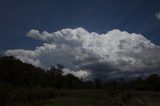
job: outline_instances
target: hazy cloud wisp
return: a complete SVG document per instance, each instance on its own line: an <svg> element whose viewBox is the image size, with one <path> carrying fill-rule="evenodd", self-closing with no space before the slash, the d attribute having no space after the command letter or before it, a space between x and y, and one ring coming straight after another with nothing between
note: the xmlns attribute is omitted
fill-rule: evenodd
<svg viewBox="0 0 160 106"><path fill-rule="evenodd" d="M160 11L155 14L155 15L158 20L160 20Z"/></svg>

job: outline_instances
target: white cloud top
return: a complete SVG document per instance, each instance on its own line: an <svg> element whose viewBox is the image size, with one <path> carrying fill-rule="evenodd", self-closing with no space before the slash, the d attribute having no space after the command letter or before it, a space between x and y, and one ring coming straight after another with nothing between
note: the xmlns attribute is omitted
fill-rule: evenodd
<svg viewBox="0 0 160 106"><path fill-rule="evenodd" d="M4 54L14 56L24 62L30 63L36 66L46 68L52 65L56 65L57 63L62 64L67 68L63 70L65 74L70 73L75 75L79 77L86 77L86 76L94 78L96 77L105 78L113 78L127 76L132 77L142 75L147 75L153 73L158 73L160 68L160 46L154 44L142 35L133 33L131 34L125 31L121 31L116 29L108 32L105 34L98 34L94 32L89 32L82 28L71 29L67 28L69 29L64 29L56 32L50 33L46 31L40 32L37 30L33 29L28 32L27 36L44 41L45 42L42 46L34 48L36 50L19 50L21 49L13 50L7 50Z"/></svg>

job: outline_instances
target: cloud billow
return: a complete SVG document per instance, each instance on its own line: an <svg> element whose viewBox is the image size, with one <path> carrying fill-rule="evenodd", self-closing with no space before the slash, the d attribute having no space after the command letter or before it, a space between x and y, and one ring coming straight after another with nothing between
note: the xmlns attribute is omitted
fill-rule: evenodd
<svg viewBox="0 0 160 106"><path fill-rule="evenodd" d="M102 78L104 79L108 78L129 77L145 76L154 73L159 73L160 65L159 67L160 61L160 46L154 44L150 41L140 34L131 33L131 34L125 31L121 31L117 29L115 29L104 34L100 34L93 32L89 32L82 28L71 29L63 29L59 31L51 33L44 31L42 33L37 30L33 29L28 32L26 36L36 39L41 40L45 42L42 46L36 47L35 50L25 50L21 49L11 50L7 50L4 54L14 56L24 62L33 64L33 65L44 68L47 68L52 65L56 65L57 63L62 64L67 68L63 70L65 74L70 73L75 75L79 77L98 78Z"/></svg>

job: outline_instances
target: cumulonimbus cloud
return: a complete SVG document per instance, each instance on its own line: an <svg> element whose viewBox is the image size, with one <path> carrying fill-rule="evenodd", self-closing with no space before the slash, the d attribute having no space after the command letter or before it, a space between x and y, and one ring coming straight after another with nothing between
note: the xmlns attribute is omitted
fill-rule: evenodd
<svg viewBox="0 0 160 106"><path fill-rule="evenodd" d="M7 50L4 54L14 56L24 62L30 63L36 66L46 68L52 65L56 65L57 63L62 64L67 68L64 69L64 73L70 73L75 75L79 77L84 77L88 76L90 78L105 78L103 79L109 78L126 77L145 76L154 73L159 73L160 66L160 46L154 44L150 41L140 34L131 33L131 34L125 31L121 31L117 29L115 29L104 34L100 34L93 32L89 32L82 28L70 29L63 29L59 31L51 33L46 31L40 32L34 29L30 30L26 35L35 39L41 40L45 42L42 46L34 48L36 50L22 50L18 49L14 50Z"/></svg>

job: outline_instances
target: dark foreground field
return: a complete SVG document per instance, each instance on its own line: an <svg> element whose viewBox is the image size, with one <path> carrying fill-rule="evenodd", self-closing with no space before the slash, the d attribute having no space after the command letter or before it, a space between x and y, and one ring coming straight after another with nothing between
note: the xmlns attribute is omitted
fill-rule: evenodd
<svg viewBox="0 0 160 106"><path fill-rule="evenodd" d="M39 89L39 91L36 87L36 89L31 89L26 92L24 90L26 89L20 89L13 92L9 95L6 101L6 104L0 104L3 106L48 106L160 106L160 94L159 92L145 91L120 91L96 90L60 90L46 89L42 91L42 89Z"/></svg>
<svg viewBox="0 0 160 106"><path fill-rule="evenodd" d="M47 70L36 67L30 64L24 63L18 60L13 57L9 57L3 56L5 57L0 57L0 106L160 106L160 76L156 74L151 75L144 79L140 77L130 80L126 80L122 79L101 81L100 79L86 80L80 79L70 74L64 76L62 70L63 66L58 63L56 67L54 66Z"/></svg>

